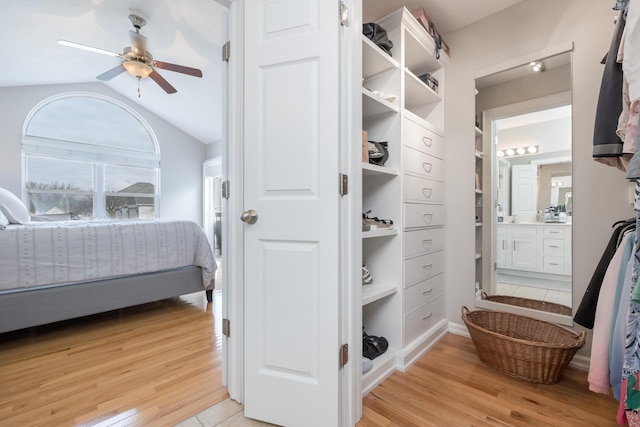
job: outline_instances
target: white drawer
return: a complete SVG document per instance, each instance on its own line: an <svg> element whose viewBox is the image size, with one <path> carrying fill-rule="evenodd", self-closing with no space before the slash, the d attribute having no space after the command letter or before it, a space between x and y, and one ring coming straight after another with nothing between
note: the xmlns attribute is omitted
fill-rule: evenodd
<svg viewBox="0 0 640 427"><path fill-rule="evenodd" d="M404 201L428 202L443 203L444 195L443 183L441 182L409 175L403 175L404 195Z"/></svg>
<svg viewBox="0 0 640 427"><path fill-rule="evenodd" d="M404 340L404 345L408 345L413 340L433 326L443 318L444 305L440 297L428 304L422 306L404 316L404 329L405 333Z"/></svg>
<svg viewBox="0 0 640 427"><path fill-rule="evenodd" d="M415 284L410 287L404 289L404 313L408 313L414 310L420 306L428 303L442 295L444 287L444 274L440 274L431 278Z"/></svg>
<svg viewBox="0 0 640 427"><path fill-rule="evenodd" d="M426 177L438 180L443 180L444 174L444 161L433 156L421 152L409 147L404 147L403 152L404 171L420 175Z"/></svg>
<svg viewBox="0 0 640 427"><path fill-rule="evenodd" d="M564 256L564 246L565 242L564 239L544 238L543 241L543 251L544 255L559 256Z"/></svg>
<svg viewBox="0 0 640 427"><path fill-rule="evenodd" d="M432 229L428 229L408 231L404 231L404 257L406 258L434 251L443 249L444 245L444 228L434 228Z"/></svg>
<svg viewBox="0 0 640 427"><path fill-rule="evenodd" d="M434 205L410 203L404 203L404 228L428 227L433 226L440 226L444 224L444 205Z"/></svg>
<svg viewBox="0 0 640 427"><path fill-rule="evenodd" d="M564 257L552 256L548 256L544 255L543 258L543 269L545 272L563 274L564 272Z"/></svg>
<svg viewBox="0 0 640 427"><path fill-rule="evenodd" d="M444 252L442 251L435 252L408 259L403 262L404 266L404 283L406 287L444 272Z"/></svg>
<svg viewBox="0 0 640 427"><path fill-rule="evenodd" d="M551 237L564 238L565 234L565 227L561 227L560 226L556 227L544 227L543 230L543 236L546 237Z"/></svg>
<svg viewBox="0 0 640 427"><path fill-rule="evenodd" d="M444 138L416 123L408 119L404 119L404 127L403 144L425 153L430 154L444 160L445 150Z"/></svg>
<svg viewBox="0 0 640 427"><path fill-rule="evenodd" d="M538 226L530 226L512 225L511 228L511 232L513 236L536 236L537 234Z"/></svg>

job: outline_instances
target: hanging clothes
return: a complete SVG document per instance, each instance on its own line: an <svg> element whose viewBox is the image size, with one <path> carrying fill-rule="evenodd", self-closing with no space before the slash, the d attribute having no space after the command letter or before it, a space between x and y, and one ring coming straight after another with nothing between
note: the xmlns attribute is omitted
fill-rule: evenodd
<svg viewBox="0 0 640 427"><path fill-rule="evenodd" d="M623 165L619 158L622 154L623 142L617 135L618 120L622 111L622 84L623 80L622 65L617 60L618 52L623 32L625 27L624 12L621 11L616 24L609 50L606 57L605 66L601 84L597 106L594 130L593 151L593 156L596 161L625 170Z"/></svg>
<svg viewBox="0 0 640 427"><path fill-rule="evenodd" d="M629 222L623 221L618 223L614 224L614 230L589 283L578 308L574 316L574 321L585 328L592 329L594 325L597 303L601 286L609 264L617 249L621 233Z"/></svg>
<svg viewBox="0 0 640 427"><path fill-rule="evenodd" d="M588 374L589 390L598 393L609 394L611 386L609 351L611 339L611 334L614 316L614 299L618 289L623 287L629 262L632 258L634 234L628 234L624 238L610 262L606 272L598 299L593 332L590 360L590 365Z"/></svg>

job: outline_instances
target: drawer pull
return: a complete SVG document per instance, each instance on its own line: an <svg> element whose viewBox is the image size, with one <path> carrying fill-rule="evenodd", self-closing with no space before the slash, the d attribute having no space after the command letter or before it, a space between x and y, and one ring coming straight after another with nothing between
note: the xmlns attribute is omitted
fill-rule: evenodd
<svg viewBox="0 0 640 427"><path fill-rule="evenodd" d="M423 214L423 219L426 224L431 224L431 223L433 219L433 214Z"/></svg>
<svg viewBox="0 0 640 427"><path fill-rule="evenodd" d="M547 233L552 234L559 234L559 232L557 231L550 231Z"/></svg>
<svg viewBox="0 0 640 427"><path fill-rule="evenodd" d="M423 291L423 295L426 295L431 293L433 289L431 288L425 291Z"/></svg>
<svg viewBox="0 0 640 427"><path fill-rule="evenodd" d="M559 246L557 245L549 245L550 248L559 248Z"/></svg>
<svg viewBox="0 0 640 427"><path fill-rule="evenodd" d="M557 263L549 263L549 265L555 266L559 266L559 264Z"/></svg>
<svg viewBox="0 0 640 427"><path fill-rule="evenodd" d="M430 188L423 188L422 191L423 195L428 199L431 197L432 193L432 189Z"/></svg>
<svg viewBox="0 0 640 427"><path fill-rule="evenodd" d="M428 147L431 147L432 145L432 139L425 136L423 136L422 139L423 143Z"/></svg>
<svg viewBox="0 0 640 427"><path fill-rule="evenodd" d="M424 248L428 250L429 249L431 249L432 243L432 239L426 239L422 241L423 245Z"/></svg>
<svg viewBox="0 0 640 427"><path fill-rule="evenodd" d="M423 162L422 167L423 165L423 169L428 173L431 173L433 164L427 162Z"/></svg>
<svg viewBox="0 0 640 427"><path fill-rule="evenodd" d="M422 318L422 320L427 320L432 317L433 313L429 313L428 315Z"/></svg>
<svg viewBox="0 0 640 427"><path fill-rule="evenodd" d="M431 270L431 269L433 265L431 262L430 264L423 266L423 269L425 272L426 273Z"/></svg>

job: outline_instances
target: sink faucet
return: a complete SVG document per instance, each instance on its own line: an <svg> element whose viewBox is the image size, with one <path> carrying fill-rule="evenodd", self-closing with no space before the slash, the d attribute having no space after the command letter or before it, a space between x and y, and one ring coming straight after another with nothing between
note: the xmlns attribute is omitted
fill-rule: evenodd
<svg viewBox="0 0 640 427"><path fill-rule="evenodd" d="M517 221L517 216L515 215L513 215L511 219L511 223L516 223Z"/></svg>

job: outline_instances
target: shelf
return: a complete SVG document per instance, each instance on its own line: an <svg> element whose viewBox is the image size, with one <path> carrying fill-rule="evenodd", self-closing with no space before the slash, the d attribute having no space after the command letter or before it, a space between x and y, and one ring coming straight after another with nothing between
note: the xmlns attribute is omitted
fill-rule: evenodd
<svg viewBox="0 0 640 427"><path fill-rule="evenodd" d="M398 234L398 230L396 229L380 229L382 230L377 230L363 231L362 234L362 239L369 238L383 237L390 236L394 236Z"/></svg>
<svg viewBox="0 0 640 427"><path fill-rule="evenodd" d="M405 68L405 108L410 109L427 105L441 101L441 96L424 83L414 74L409 70Z"/></svg>
<svg viewBox="0 0 640 427"><path fill-rule="evenodd" d="M380 166L368 163L362 162L362 172L363 176L389 175L393 176L397 176L399 173L396 168L391 168L383 166Z"/></svg>
<svg viewBox="0 0 640 427"><path fill-rule="evenodd" d="M485 153L481 151L477 150L476 149L475 156L479 159L483 159Z"/></svg>
<svg viewBox="0 0 640 427"><path fill-rule="evenodd" d="M476 253L475 255L475 259L478 260L482 258L482 255L480 253Z"/></svg>
<svg viewBox="0 0 640 427"><path fill-rule="evenodd" d="M483 191L480 189L475 189L476 194L479 195L483 194Z"/></svg>
<svg viewBox="0 0 640 427"><path fill-rule="evenodd" d="M396 283L383 283L379 284L374 282L373 284L369 285L363 285L362 298L362 305L364 306L371 303L393 294L397 292L398 287Z"/></svg>
<svg viewBox="0 0 640 427"><path fill-rule="evenodd" d="M476 227L480 227L482 226L482 222L476 222L475 225Z"/></svg>
<svg viewBox="0 0 640 427"><path fill-rule="evenodd" d="M399 112L399 107L374 94L369 90L365 88L362 89L363 98L362 96L362 109L363 119L368 119L379 116L392 114Z"/></svg>
<svg viewBox="0 0 640 427"><path fill-rule="evenodd" d="M483 131L478 127L476 125L475 130L475 132L476 136L480 136L483 135Z"/></svg>
<svg viewBox="0 0 640 427"><path fill-rule="evenodd" d="M398 62L386 53L365 36L362 34L362 55L363 65L362 63L363 77L366 80L375 77L390 71L399 68Z"/></svg>
<svg viewBox="0 0 640 427"><path fill-rule="evenodd" d="M393 347L389 347L386 352L373 360L373 366L371 370L362 376L362 390L363 396L370 392L376 385L380 383L382 379L389 375L396 370L396 354L398 350ZM357 363L362 363L359 359Z"/></svg>

